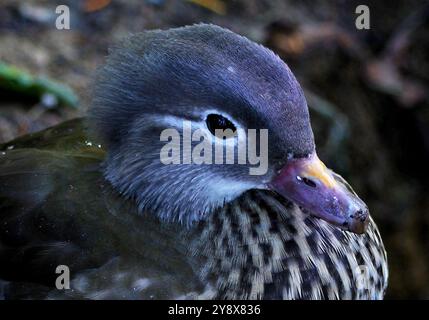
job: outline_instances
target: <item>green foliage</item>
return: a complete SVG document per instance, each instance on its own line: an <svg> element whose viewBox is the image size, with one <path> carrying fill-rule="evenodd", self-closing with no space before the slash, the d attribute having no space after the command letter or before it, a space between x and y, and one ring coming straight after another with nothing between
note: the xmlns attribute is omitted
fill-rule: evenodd
<svg viewBox="0 0 429 320"><path fill-rule="evenodd" d="M21 93L27 96L37 97L41 100L46 95L51 95L56 98L59 104L76 108L78 107L78 99L72 89L65 85L61 84L43 76L33 76L13 66L0 62L0 88L9 91L17 93Z"/></svg>

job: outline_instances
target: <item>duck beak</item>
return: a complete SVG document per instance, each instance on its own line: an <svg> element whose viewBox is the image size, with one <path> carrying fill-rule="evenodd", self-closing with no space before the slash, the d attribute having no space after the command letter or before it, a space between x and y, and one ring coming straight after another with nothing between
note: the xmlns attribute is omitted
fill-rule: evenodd
<svg viewBox="0 0 429 320"><path fill-rule="evenodd" d="M285 167L281 169L279 173L269 184L270 188L298 205L313 215L343 229L359 234L364 233L369 221L369 212L367 206L354 192L344 179L327 168L319 159L316 153L304 158L290 160Z"/></svg>

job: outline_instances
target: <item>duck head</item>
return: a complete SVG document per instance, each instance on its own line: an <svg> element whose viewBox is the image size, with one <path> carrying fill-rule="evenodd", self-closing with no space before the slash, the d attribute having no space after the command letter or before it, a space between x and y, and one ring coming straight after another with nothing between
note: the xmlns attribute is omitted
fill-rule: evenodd
<svg viewBox="0 0 429 320"><path fill-rule="evenodd" d="M130 36L111 51L104 66L100 69L96 78L93 101L89 116L94 131L102 140L108 151L104 166L105 176L120 193L136 202L140 210L156 214L162 219L190 225L205 218L216 209L251 189L270 189L297 204L308 213L340 227L358 233L364 232L369 219L368 209L342 178L328 169L317 157L307 104L302 89L286 64L270 50L230 31L216 26L202 24L177 29L150 31ZM202 162L189 159L201 141L197 139L186 140L184 127L191 128L191 136L197 129L209 142L204 146L222 149L228 145L234 146L235 161L228 163L226 151L217 162L215 151ZM245 150L259 150L262 169L255 174L250 173L254 163L238 163L239 143L247 142ZM176 150L181 156L167 165L161 155L167 142L170 146L169 156ZM215 129L229 129L236 134L218 139ZM262 135L263 129L267 134L266 140L254 138ZM250 129L257 130L252 140ZM173 139L177 132L178 140ZM209 152L207 147L203 153Z"/></svg>

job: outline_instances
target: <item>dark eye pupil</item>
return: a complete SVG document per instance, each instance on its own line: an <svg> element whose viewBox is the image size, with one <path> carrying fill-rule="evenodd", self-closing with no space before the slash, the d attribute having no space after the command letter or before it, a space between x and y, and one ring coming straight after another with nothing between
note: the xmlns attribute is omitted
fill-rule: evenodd
<svg viewBox="0 0 429 320"><path fill-rule="evenodd" d="M235 132L236 128L232 122L226 118L220 115L216 114L209 114L206 120L207 126L210 131L214 136L215 134L215 130L217 129L224 130L229 129Z"/></svg>

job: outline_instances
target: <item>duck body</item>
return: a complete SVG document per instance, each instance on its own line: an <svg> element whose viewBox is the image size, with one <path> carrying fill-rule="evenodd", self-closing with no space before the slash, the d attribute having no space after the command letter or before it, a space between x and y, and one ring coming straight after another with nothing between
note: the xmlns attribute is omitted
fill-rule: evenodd
<svg viewBox="0 0 429 320"><path fill-rule="evenodd" d="M88 137L84 119L75 119L38 133L22 137L1 146L0 167L0 275L3 299L187 299L210 298L233 299L381 299L387 286L387 264L385 251L376 225L371 221L365 235L359 235L341 230L324 221L305 214L299 207L270 191L251 190L212 214L209 219L190 228L172 223L168 223L148 213L140 213L133 201L124 199L103 176L102 169L106 153L97 141ZM55 289L56 268L59 264L70 267L71 288L66 290Z"/></svg>
<svg viewBox="0 0 429 320"><path fill-rule="evenodd" d="M327 168L317 156L306 100L300 85L286 64L270 50L230 31L213 25L200 24L176 29L148 31L130 36L112 50L95 78L93 97L87 118L72 120L40 132L19 138L0 147L0 296L7 299L68 298L113 299L378 299L383 297L387 284L387 262L383 244L367 207L342 177ZM200 139L185 143L185 132L178 132L190 123L188 134L198 132L209 145L195 155L204 155L204 161L194 162L182 156L166 162L162 151L167 146L171 155L177 148L196 150ZM243 154L239 141L248 146L246 152L259 150L259 171L253 171L256 161L228 161L226 152L214 155L207 150L223 149L228 144L235 153ZM70 289L58 289L58 265L69 269ZM251 130L265 135L266 139L252 138ZM218 130L231 133L218 136Z"/></svg>

